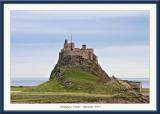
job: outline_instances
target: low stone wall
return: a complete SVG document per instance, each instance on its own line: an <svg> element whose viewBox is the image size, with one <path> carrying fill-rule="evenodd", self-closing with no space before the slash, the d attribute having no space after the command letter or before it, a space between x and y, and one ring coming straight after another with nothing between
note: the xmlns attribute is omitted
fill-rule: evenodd
<svg viewBox="0 0 160 114"><path fill-rule="evenodd" d="M140 91L141 91L142 87L142 82L138 81L134 81L122 80L123 81L129 84L132 88L133 89Z"/></svg>

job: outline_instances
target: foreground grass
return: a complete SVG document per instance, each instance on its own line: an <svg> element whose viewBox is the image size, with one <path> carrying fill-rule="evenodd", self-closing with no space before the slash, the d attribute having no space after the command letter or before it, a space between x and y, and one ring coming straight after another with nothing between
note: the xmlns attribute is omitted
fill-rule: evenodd
<svg viewBox="0 0 160 114"><path fill-rule="evenodd" d="M108 102L108 103L113 101L114 98L114 102L119 102L117 101L121 98L125 99L132 98L137 98L132 96L129 97L114 97L119 95L117 94L112 95L96 94L79 93L77 93L55 92L12 92L11 99L12 103L83 103L94 102L98 102L102 103L104 102ZM125 96L125 94L123 95Z"/></svg>
<svg viewBox="0 0 160 114"><path fill-rule="evenodd" d="M149 88L142 88L141 93L145 93L149 94Z"/></svg>

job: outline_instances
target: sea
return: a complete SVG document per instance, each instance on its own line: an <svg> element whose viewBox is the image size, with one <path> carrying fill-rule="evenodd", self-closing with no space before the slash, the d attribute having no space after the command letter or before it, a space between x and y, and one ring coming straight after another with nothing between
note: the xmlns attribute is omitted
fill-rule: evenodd
<svg viewBox="0 0 160 114"><path fill-rule="evenodd" d="M49 80L45 78L46 79L12 79L11 81L11 85L14 86L35 86L45 82ZM150 82L149 83L149 78L119 78L123 80L136 81L141 81L142 83L142 88L149 88Z"/></svg>

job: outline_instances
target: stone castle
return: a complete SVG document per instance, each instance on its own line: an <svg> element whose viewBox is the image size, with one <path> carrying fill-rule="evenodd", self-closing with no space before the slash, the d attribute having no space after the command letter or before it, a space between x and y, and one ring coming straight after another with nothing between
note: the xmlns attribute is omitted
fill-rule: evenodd
<svg viewBox="0 0 160 114"><path fill-rule="evenodd" d="M71 41L71 43L67 43L69 42L66 40L65 41L63 50L62 48L60 53L63 53L65 55L70 55L74 56L75 55L82 56L83 58L91 60L97 63L98 63L97 58L98 57L94 54L94 50L91 48L86 48L86 45L82 45L82 47L80 48L75 48L75 44Z"/></svg>
<svg viewBox="0 0 160 114"><path fill-rule="evenodd" d="M67 69L79 69L79 70L87 72L92 74L98 77L100 83L105 83L111 80L107 73L102 69L98 62L97 56L95 54L93 49L91 48L86 48L86 45L82 45L82 47L80 48L75 48L75 44L74 44L71 39L71 42L69 42L66 40L65 39L64 46L61 50L60 49L58 61L55 67L51 73L50 79L51 79L55 78L59 80L62 76L63 78L63 72Z"/></svg>
<svg viewBox="0 0 160 114"><path fill-rule="evenodd" d="M120 80L115 77L114 76L110 77L101 67L98 63L98 61L97 57L94 53L94 52L93 48L86 48L86 45L82 45L82 47L80 48L75 48L75 44L71 41L69 44L67 40L65 40L64 45L64 46L59 53L59 58L57 63L55 67L51 73L50 79L51 79L55 78L59 80L63 79L63 74L64 72L67 68L72 69L77 69L88 72L99 77L99 82L106 84L112 83L116 81L119 82ZM127 83L132 87L130 88L140 91L142 87L142 86L141 82L136 81L121 80Z"/></svg>

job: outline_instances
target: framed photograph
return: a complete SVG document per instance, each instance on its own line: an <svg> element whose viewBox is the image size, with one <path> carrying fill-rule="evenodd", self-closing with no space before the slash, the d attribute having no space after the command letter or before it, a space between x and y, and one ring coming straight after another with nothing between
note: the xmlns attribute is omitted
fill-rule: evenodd
<svg viewBox="0 0 160 114"><path fill-rule="evenodd" d="M40 4L15 4L8 3L4 5L4 110L7 111L157 111L157 95L156 91L157 87L156 70L156 34L156 18L156 4L126 4L88 3L80 3L65 4L60 3Z"/></svg>

